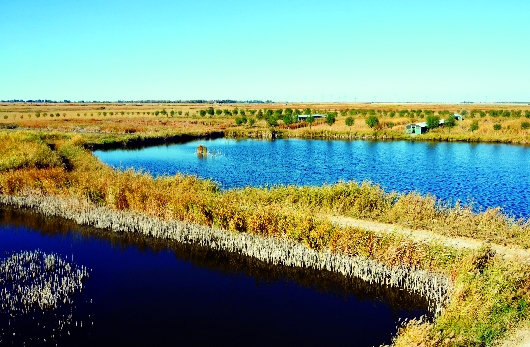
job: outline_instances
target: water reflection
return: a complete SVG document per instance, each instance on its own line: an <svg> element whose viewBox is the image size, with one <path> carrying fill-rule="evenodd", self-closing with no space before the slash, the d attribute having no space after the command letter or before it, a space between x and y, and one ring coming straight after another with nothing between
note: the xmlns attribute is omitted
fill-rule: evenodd
<svg viewBox="0 0 530 347"><path fill-rule="evenodd" d="M113 247L123 251L133 247L143 252L151 252L155 253L171 251L177 259L191 262L196 266L210 270L230 274L244 274L255 279L257 284L281 281L292 281L302 286L344 298L354 295L359 300L377 301L390 306L396 315L403 310L413 311L424 310L428 305L427 301L419 295L406 292L396 288L373 284L354 278L348 278L339 274L327 271L319 271L312 269L274 265L252 258L229 252L213 250L202 246L186 244L129 233L116 233L96 228L78 225L71 221L59 218L45 217L28 210L17 210L7 207L0 207L0 221L9 226L21 227L44 236L52 238L71 236L79 242L90 240L106 241Z"/></svg>
<svg viewBox="0 0 530 347"><path fill-rule="evenodd" d="M227 252L213 251L207 248L123 233L119 234L84 226L59 218L47 218L29 211L0 208L0 251L41 248L45 251L54 250L92 268L91 277L82 294L76 298L78 304L76 316L85 321L94 321L94 326L59 341L59 345L108 345L125 344L138 346L171 340L183 345L225 344L236 345L348 345L354 340L358 346L370 346L388 342L395 331L398 318L409 318L427 314L427 303L421 297L395 289L347 278L330 272L270 265L254 259ZM87 306L93 298L95 304Z"/></svg>

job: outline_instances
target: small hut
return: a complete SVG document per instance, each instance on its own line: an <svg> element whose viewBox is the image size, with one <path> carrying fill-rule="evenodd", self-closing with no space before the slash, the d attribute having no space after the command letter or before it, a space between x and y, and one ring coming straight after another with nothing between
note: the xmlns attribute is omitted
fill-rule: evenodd
<svg viewBox="0 0 530 347"><path fill-rule="evenodd" d="M422 122L420 123L416 123L410 124L406 126L406 133L409 134L422 134L426 132L427 132L427 124L426 122Z"/></svg>

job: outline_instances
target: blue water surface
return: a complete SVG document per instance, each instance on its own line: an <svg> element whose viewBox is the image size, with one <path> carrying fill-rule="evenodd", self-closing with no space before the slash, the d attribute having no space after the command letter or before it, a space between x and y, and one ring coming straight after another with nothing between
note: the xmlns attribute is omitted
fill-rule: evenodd
<svg viewBox="0 0 530 347"><path fill-rule="evenodd" d="M398 319L417 317L426 313L425 307L405 292L398 290L378 289L377 285L364 285L373 293L353 292L347 288L359 288L360 284L347 279L335 279L331 285L321 278L323 272L268 266L250 259L191 246L178 245L168 246L166 241L144 238L128 234L119 235L106 231L82 227L58 218L47 218L28 212L0 208L0 253L40 249L46 252L52 252L91 269L90 277L84 284L84 291L74 297L73 318L75 322L61 333L53 329L54 317L37 313L15 318L0 314L0 343L31 346L137 346L374 346L389 342L397 330ZM45 325L49 330L46 337L42 334Z"/></svg>
<svg viewBox="0 0 530 347"><path fill-rule="evenodd" d="M293 185L318 185L335 183L340 180L369 181L381 185L385 190L403 192L417 191L423 194L431 194L452 204L459 200L465 203L473 202L476 209L501 206L504 211L517 217L530 218L530 147L501 144L439 142L306 140L298 139L280 139L272 141L247 139L246 140L223 139L193 141L183 144L151 147L140 149L125 149L93 152L103 161L115 167L141 169L156 175L172 175L181 172L215 180L225 189L248 186ZM199 144L207 146L210 154L205 159L197 156L196 149Z"/></svg>

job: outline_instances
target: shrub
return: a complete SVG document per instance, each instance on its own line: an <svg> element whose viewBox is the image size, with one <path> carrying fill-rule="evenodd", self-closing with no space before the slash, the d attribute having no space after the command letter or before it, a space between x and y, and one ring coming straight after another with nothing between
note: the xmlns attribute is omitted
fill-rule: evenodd
<svg viewBox="0 0 530 347"><path fill-rule="evenodd" d="M501 130L502 127L501 124L497 123L493 125L493 129L496 131Z"/></svg>
<svg viewBox="0 0 530 347"><path fill-rule="evenodd" d="M451 128L455 126L456 124L456 120L454 116L452 115L448 115L450 116L446 118L444 122L444 126L447 127Z"/></svg>
<svg viewBox="0 0 530 347"><path fill-rule="evenodd" d="M379 120L376 115L371 115L367 117L365 121L368 127L371 128L377 127L379 124Z"/></svg>
<svg viewBox="0 0 530 347"><path fill-rule="evenodd" d="M331 127L335 122L336 120L336 112L328 112L325 118L326 123Z"/></svg>
<svg viewBox="0 0 530 347"><path fill-rule="evenodd" d="M236 117L235 119L236 125L240 125L246 123L247 121L246 117Z"/></svg>
<svg viewBox="0 0 530 347"><path fill-rule="evenodd" d="M530 129L530 122L522 122L521 125L521 129L526 130L526 129Z"/></svg>
<svg viewBox="0 0 530 347"><path fill-rule="evenodd" d="M477 121L473 121L470 126L470 130L473 131L475 131L479 129L479 126Z"/></svg>
<svg viewBox="0 0 530 347"><path fill-rule="evenodd" d="M346 126L350 127L351 130L351 126L355 125L354 124L354 118L351 116L350 116L346 118L345 122Z"/></svg>
<svg viewBox="0 0 530 347"><path fill-rule="evenodd" d="M431 129L439 126L439 122L440 120L439 116L431 115L426 118L427 129Z"/></svg>

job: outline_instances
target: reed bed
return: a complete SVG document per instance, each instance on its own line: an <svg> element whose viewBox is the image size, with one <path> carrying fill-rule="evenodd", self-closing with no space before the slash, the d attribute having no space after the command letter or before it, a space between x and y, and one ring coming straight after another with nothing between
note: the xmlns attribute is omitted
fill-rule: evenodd
<svg viewBox="0 0 530 347"><path fill-rule="evenodd" d="M50 143L55 157L61 158L62 164L58 166L42 167L35 163L18 168L0 170L0 194L17 194L25 189L38 190L46 194L72 196L117 209L129 209L168 220L173 219L184 220L207 225L215 225L227 229L268 234L282 234L280 227L299 241L320 244L325 243L326 233L321 233L321 240L311 241L307 233L303 234L301 239L296 225L285 220L283 211L294 211L298 214L311 215L316 211L324 215L333 214L400 225L408 228L429 230L448 236L463 236L526 248L530 247L530 221L507 215L499 208L491 208L478 212L470 205L449 205L431 196L422 196L414 192L403 194L387 192L372 183L341 182L320 187L281 186L268 188L247 188L221 192L213 182L183 175L154 178L148 174L134 171L117 172L97 161L95 157L81 147L86 144L83 136L57 133L48 133L41 136L37 142ZM21 136L32 137L23 133L12 135L14 141Z"/></svg>
<svg viewBox="0 0 530 347"><path fill-rule="evenodd" d="M288 239L262 236L253 234L229 232L220 229L179 221L167 221L128 211L118 211L96 206L73 199L62 199L50 196L29 195L25 196L13 196L1 195L0 203L21 208L30 208L49 216L57 216L74 220L78 223L119 232L144 234L148 236L208 247L217 250L224 250L255 258L271 264L298 267L307 267L319 270L326 270L361 279L370 283L382 284L403 289L420 295L428 300L431 312L439 314L445 302L452 283L447 276L401 265L389 267L369 258L358 256L349 257L329 250L318 251Z"/></svg>
<svg viewBox="0 0 530 347"><path fill-rule="evenodd" d="M72 304L72 294L82 291L83 281L89 277L89 270L85 267L70 263L65 259L56 254L37 251L14 252L8 257L0 261L0 311L11 315L18 314L24 314L37 310L57 309L61 305Z"/></svg>
<svg viewBox="0 0 530 347"><path fill-rule="evenodd" d="M388 305L393 312L408 311L424 311L428 305L427 301L421 296L393 287L372 284L353 277L344 276L335 272L305 268L273 265L254 258L244 256L240 254L226 251L215 251L207 247L194 244L185 244L174 241L151 237L141 234L108 232L107 230L77 224L72 220L56 217L45 216L30 209L22 209L0 205L0 220L9 225L20 228L31 228L37 233L47 237L55 237L68 236L74 229L83 239L104 241L117 248L128 248L132 247L142 250L148 249L156 254L160 252L165 253L170 250L177 259L191 263L197 267L228 274L244 274L255 279L259 283L269 283L281 281L294 282L303 287L333 296L338 296L346 298L354 297L361 301L380 301Z"/></svg>
<svg viewBox="0 0 530 347"><path fill-rule="evenodd" d="M371 183L344 182L320 187L293 187L249 188L221 191L215 183L191 176L153 177L148 174L129 170L118 172L104 165L82 147L87 145L85 136L59 133L45 133L39 137L62 161L62 166L42 167L31 163L19 168L0 170L0 203L18 207L28 207L47 215L69 218L79 223L136 235L147 235L162 240L170 240L212 248L252 257L268 263L327 270L348 276L357 275L375 283L401 286L428 298L432 311L440 313L440 307L446 307L433 323L420 323L421 331L430 331L425 337L441 345L447 337L454 346L483 345L501 337L505 331L530 313L530 290L524 279L530 277L530 271L520 264L509 264L498 257L477 251L461 252L438 245L420 245L396 236L386 237L362 230L335 227L325 218L330 215L340 215L401 225L414 229L425 229L449 236L464 236L522 247L530 248L530 221L507 216L498 208L476 213L472 206L450 206L432 196L390 193ZM465 318L458 313L463 307L469 313ZM399 336L409 336L407 325Z"/></svg>

